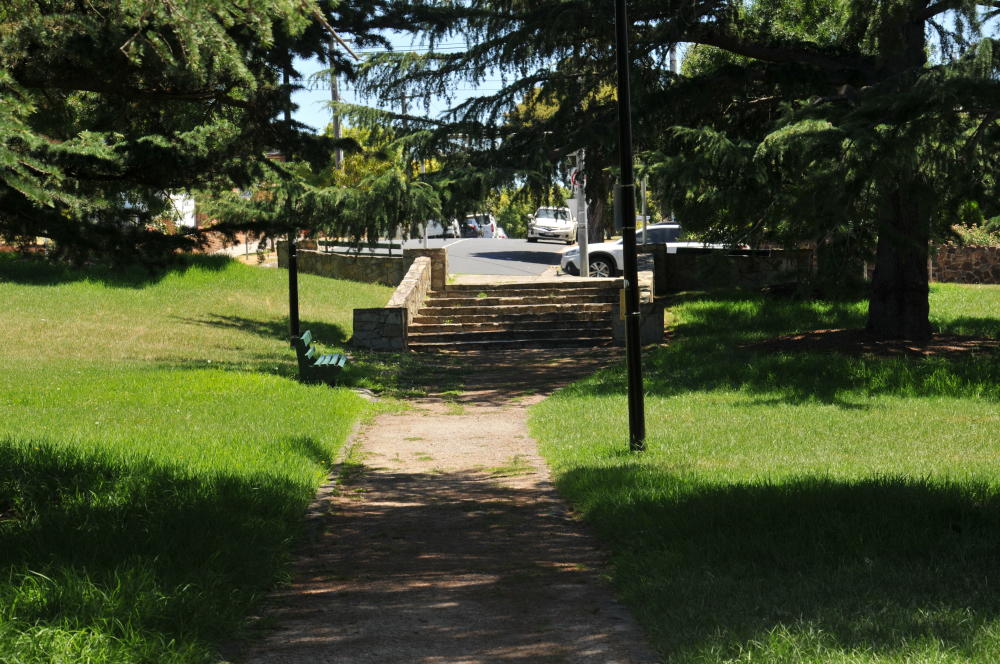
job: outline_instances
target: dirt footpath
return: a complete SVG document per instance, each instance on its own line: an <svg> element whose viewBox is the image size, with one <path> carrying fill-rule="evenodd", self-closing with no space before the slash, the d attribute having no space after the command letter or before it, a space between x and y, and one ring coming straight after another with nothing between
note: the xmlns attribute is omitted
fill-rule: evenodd
<svg viewBox="0 0 1000 664"><path fill-rule="evenodd" d="M356 434L337 480L324 488L313 510L314 537L298 562L294 582L274 598L266 621L275 628L250 647L243 661L257 663L431 664L554 663L632 664L658 661L628 613L613 599L609 586L600 576L603 558L592 540L556 494L525 424L527 407L558 386L616 358L608 350L573 354L523 351L506 357L470 358L467 366L483 368L464 377L464 390L448 399L433 396L412 400L413 410L379 417Z"/></svg>

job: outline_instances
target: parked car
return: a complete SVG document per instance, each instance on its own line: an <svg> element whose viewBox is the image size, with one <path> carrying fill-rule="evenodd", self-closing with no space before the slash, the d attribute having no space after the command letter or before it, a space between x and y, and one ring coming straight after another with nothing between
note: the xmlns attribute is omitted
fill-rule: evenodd
<svg viewBox="0 0 1000 664"><path fill-rule="evenodd" d="M494 237L497 239L509 239L504 229L498 226Z"/></svg>
<svg viewBox="0 0 1000 664"><path fill-rule="evenodd" d="M474 219L467 218L460 221L460 237L465 238L480 238L479 225Z"/></svg>
<svg viewBox="0 0 1000 664"><path fill-rule="evenodd" d="M623 272L623 239L609 242L589 244L588 248L589 266L589 277L615 277ZM645 230L648 234L648 244L665 244L669 253L676 253L678 248L702 248L723 249L726 245L697 242L681 242L677 241L683 231L679 225L663 223L648 225ZM572 275L580 275L580 248L570 248L563 253L560 264L562 271ZM636 234L637 245L644 242L644 230L638 230Z"/></svg>
<svg viewBox="0 0 1000 664"><path fill-rule="evenodd" d="M430 220L426 222L426 233L428 238L459 238L461 234L458 221L454 219L448 222L444 222L437 220ZM416 238L420 238L424 237L424 227L420 224L414 224L414 228L411 231L410 237Z"/></svg>
<svg viewBox="0 0 1000 664"><path fill-rule="evenodd" d="M565 207L540 207L529 219L527 237L528 242L536 242L543 239L562 241L568 244L573 244L577 237L577 223L569 209Z"/></svg>
<svg viewBox="0 0 1000 664"><path fill-rule="evenodd" d="M476 233L473 237L478 237L490 239L495 237L497 228L497 224L495 219L492 214L482 213L466 215L466 222L472 222L477 229ZM470 237L465 234L465 227L463 227L463 237Z"/></svg>

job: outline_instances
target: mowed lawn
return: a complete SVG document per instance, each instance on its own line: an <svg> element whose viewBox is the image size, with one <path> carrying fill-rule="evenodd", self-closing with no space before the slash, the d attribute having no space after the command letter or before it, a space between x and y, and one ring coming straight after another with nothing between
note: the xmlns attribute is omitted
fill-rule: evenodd
<svg viewBox="0 0 1000 664"><path fill-rule="evenodd" d="M283 578L307 503L366 404L349 389L302 385L295 381L295 359L287 343L287 273L213 258L190 259L183 267L157 277L74 271L0 256L0 536L0 662L218 662L218 647L236 634L260 595ZM352 308L384 305L392 289L301 275L300 282L302 321L330 349L350 337Z"/></svg>
<svg viewBox="0 0 1000 664"><path fill-rule="evenodd" d="M609 370L566 389L532 409L531 426L554 470L559 487L610 548L613 583L636 613L667 663L913 664L1000 662L1000 353L920 359L756 350L752 343L796 331L864 326L863 303L810 303L755 297L688 297L671 310L674 338L645 357L648 452L628 454L624 368ZM932 322L943 332L1000 338L1000 286L935 285L931 294Z"/></svg>

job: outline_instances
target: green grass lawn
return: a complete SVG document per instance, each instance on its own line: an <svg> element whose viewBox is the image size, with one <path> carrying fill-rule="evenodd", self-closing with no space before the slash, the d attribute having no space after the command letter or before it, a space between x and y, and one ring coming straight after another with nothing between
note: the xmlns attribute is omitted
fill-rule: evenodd
<svg viewBox="0 0 1000 664"><path fill-rule="evenodd" d="M749 343L796 331L864 326L864 306L859 303L806 303L746 296L688 297L673 309L675 339L645 356L648 452L628 454L624 368L615 368L566 389L532 409L531 426L555 472L560 490L595 528L610 550L613 581L667 662L709 664L724 662L906 664L1000 661L1000 353L945 359L850 357L830 354L766 352L745 347ZM936 285L931 298L932 321L942 332L1000 337L1000 287Z"/></svg>
<svg viewBox="0 0 1000 664"><path fill-rule="evenodd" d="M219 644L233 637L260 595L282 578L307 504L353 425L369 406L350 390L297 384L294 354L287 345L287 273L210 258L192 259L182 268L157 277L73 271L0 256L0 556L0 663L63 662L214 662ZM302 321L327 348L340 346L349 337L352 308L384 305L392 289L302 275L300 281Z"/></svg>

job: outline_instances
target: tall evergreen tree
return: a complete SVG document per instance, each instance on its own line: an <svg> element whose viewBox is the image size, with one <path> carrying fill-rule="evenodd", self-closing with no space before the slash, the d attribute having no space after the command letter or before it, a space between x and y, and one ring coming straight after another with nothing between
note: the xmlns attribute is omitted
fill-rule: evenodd
<svg viewBox="0 0 1000 664"><path fill-rule="evenodd" d="M814 238L823 230L858 238L878 238L868 328L884 337L924 338L929 335L927 247L935 226L950 222L959 207L975 200L987 208L995 186L996 78L992 42L982 35L999 8L994 0L637 0L631 3L635 140L639 149L659 148L658 183L667 200L690 224L726 229L731 237L748 230ZM555 157L588 145L588 163L607 179L589 175L591 205L604 200L614 149L614 100L600 95L614 80L611 6L582 0L466 0L452 3L398 2L384 19L400 28L420 31L432 46L460 38L466 49L391 55L375 60L365 72L368 90L390 96L453 93L463 86L496 77L505 82L500 92L467 100L452 109L438 135L474 135L484 148L465 158L476 167L503 173L552 174ZM690 76L676 77L667 66L669 49L678 42L698 45L706 62ZM546 121L520 127L510 114L526 99L558 106ZM927 57L933 46L939 50L933 64Z"/></svg>
<svg viewBox="0 0 1000 664"><path fill-rule="evenodd" d="M149 225L167 212L168 192L191 189L242 187L278 167L263 156L271 149L319 162L330 155L328 142L284 118L291 90L281 82L296 56L325 55L332 25L352 33L363 43L385 41L369 34L365 19L373 10L370 2L353 3L343 10L328 0L263 0L252 2L221 0L95 0L83 3L66 0L9 0L0 7L0 234L7 236L43 236L54 240L60 252L79 260L105 255L125 260L163 255L176 247L190 246L197 238L165 235ZM346 53L334 58L334 67L347 68Z"/></svg>
<svg viewBox="0 0 1000 664"><path fill-rule="evenodd" d="M981 34L996 3L922 0L799 0L792 2L761 0L743 5L722 25L697 24L684 29L687 39L727 51L702 50L687 79L663 93L661 100L679 126L664 134L661 184L673 207L692 223L727 227L745 234L833 243L873 241L876 245L868 329L881 337L923 339L932 334L928 318L928 247L930 239L958 220L971 201L995 209L998 162L995 152L1000 106L1000 64L994 56L994 42Z"/></svg>

